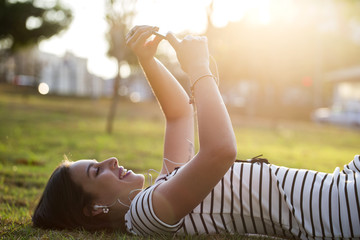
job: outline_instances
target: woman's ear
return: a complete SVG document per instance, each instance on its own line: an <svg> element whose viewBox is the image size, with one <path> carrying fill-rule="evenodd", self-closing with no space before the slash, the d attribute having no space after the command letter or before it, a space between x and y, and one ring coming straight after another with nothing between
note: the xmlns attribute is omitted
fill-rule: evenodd
<svg viewBox="0 0 360 240"><path fill-rule="evenodd" d="M83 209L83 214L86 216L95 216L101 213L103 213L103 208L97 207L99 208L96 208L92 206L85 206Z"/></svg>

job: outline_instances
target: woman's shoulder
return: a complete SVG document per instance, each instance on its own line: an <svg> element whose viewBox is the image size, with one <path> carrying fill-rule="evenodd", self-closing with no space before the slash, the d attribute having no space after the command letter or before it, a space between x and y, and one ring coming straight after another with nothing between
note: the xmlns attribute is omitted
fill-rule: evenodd
<svg viewBox="0 0 360 240"><path fill-rule="evenodd" d="M168 180L175 175L179 169L179 167L172 172L164 175L160 175L156 180L154 184L146 188L139 193L135 197L132 201L130 207L128 211L125 215L125 221L126 227L128 232L137 235L147 236L149 235L168 234L172 234L178 231L182 224L182 220L175 224L171 225L165 223L158 218L155 213L153 207L152 200L152 196L155 189L162 183Z"/></svg>

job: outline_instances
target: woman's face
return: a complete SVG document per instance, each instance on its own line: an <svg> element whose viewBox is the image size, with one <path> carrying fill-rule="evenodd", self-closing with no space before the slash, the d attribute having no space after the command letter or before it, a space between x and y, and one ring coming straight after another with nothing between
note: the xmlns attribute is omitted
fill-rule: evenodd
<svg viewBox="0 0 360 240"><path fill-rule="evenodd" d="M112 204L118 197L122 202L129 203L128 197L133 198L137 193L129 195L132 190L143 188L144 180L144 176L141 174L134 174L131 170L127 171L122 166L118 166L118 160L115 158L110 158L99 163L95 160L80 160L75 162L70 165L70 174L75 183L79 184L85 191L95 196L94 204L98 204L105 205Z"/></svg>

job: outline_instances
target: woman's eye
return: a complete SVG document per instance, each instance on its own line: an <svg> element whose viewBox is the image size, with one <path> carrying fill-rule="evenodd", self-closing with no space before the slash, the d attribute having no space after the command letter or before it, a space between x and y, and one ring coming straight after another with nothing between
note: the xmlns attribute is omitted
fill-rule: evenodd
<svg viewBox="0 0 360 240"><path fill-rule="evenodd" d="M98 175L100 171L100 167L97 167L96 169L95 176L99 176Z"/></svg>

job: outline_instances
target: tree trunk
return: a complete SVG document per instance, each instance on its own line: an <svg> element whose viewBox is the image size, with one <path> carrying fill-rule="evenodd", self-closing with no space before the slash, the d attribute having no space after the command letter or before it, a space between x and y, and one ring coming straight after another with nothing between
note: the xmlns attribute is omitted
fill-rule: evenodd
<svg viewBox="0 0 360 240"><path fill-rule="evenodd" d="M107 119L106 131L108 134L112 134L113 130L113 124L116 113L117 105L119 98L118 92L121 78L120 76L120 72L118 70L118 73L115 79L113 87L113 95L109 111Z"/></svg>

